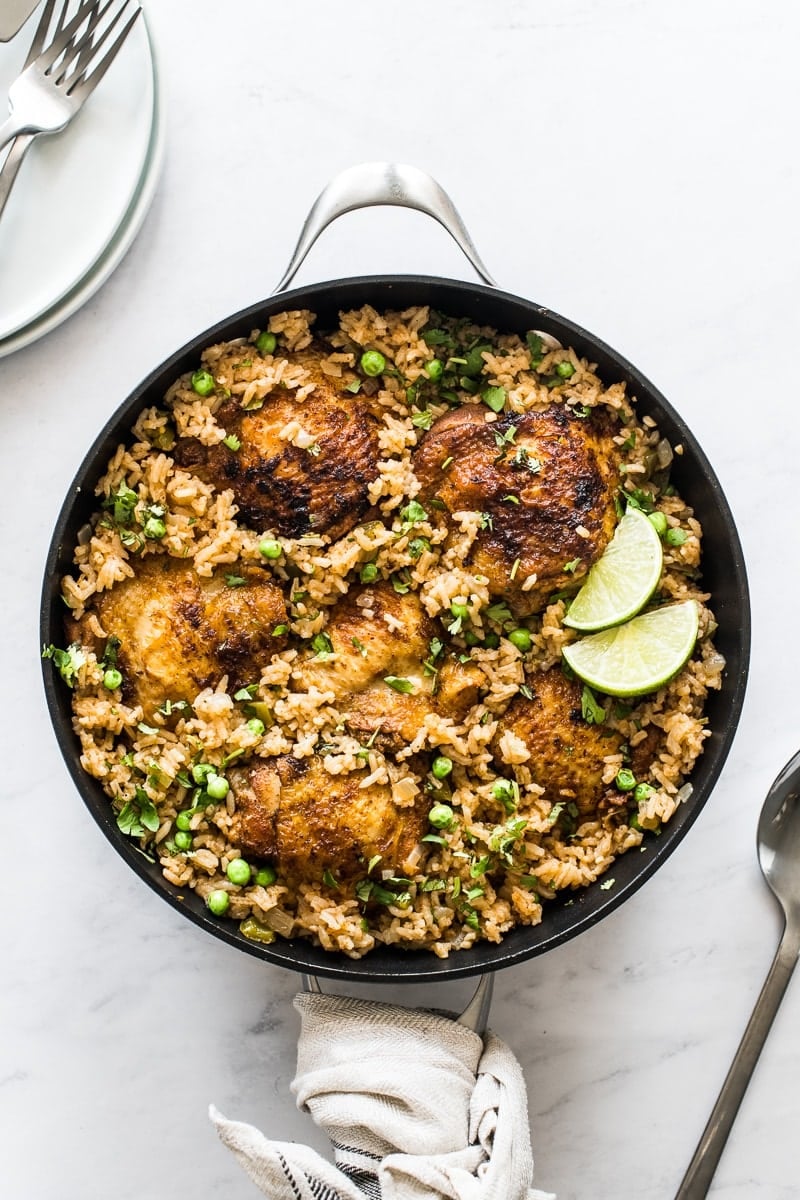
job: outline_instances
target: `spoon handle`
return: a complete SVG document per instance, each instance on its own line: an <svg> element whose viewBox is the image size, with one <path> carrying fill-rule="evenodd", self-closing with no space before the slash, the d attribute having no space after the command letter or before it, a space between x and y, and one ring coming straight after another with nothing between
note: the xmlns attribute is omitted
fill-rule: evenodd
<svg viewBox="0 0 800 1200"><path fill-rule="evenodd" d="M791 921L786 924L780 944L718 1098L696 1150L674 1200L703 1200L707 1193L753 1071L796 964L800 947L800 924Z"/></svg>

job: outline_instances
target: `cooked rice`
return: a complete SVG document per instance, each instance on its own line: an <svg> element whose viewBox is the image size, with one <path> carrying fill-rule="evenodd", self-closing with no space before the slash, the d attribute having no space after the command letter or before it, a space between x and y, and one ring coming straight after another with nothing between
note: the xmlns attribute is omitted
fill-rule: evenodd
<svg viewBox="0 0 800 1200"><path fill-rule="evenodd" d="M498 774L490 746L501 715L524 683L523 656L503 637L497 649L475 648L470 655L487 678L483 695L461 723L430 713L407 748L393 757L348 735L331 693L295 690L296 647L275 654L260 681L257 699L269 699L276 722L258 737L223 681L195 697L190 714L173 724L142 725L142 710L124 705L102 686L103 668L90 652L80 654L72 702L84 769L100 781L118 812L140 786L158 811L158 830L142 839L142 849L157 858L169 883L204 897L221 888L230 893L229 919L256 918L261 936L309 936L326 949L357 957L379 944L428 949L440 957L484 939L497 942L515 924L536 925L555 893L586 886L605 872L618 854L641 844L645 830L658 830L690 793L687 779L708 735L702 711L709 688L719 688L724 663L710 640L716 625L698 581L702 529L693 512L673 490L654 490L654 501L671 526L687 535L680 546L665 545L662 599L699 601L701 634L693 658L674 680L630 708L610 708L607 723L634 748L654 726L666 735L647 778L656 790L634 812L613 809L564 833L536 782L526 745L509 731L499 741L499 755L520 790L516 815L528 822L516 848L526 861L524 871L498 862L477 883L468 866L488 847L505 817L491 793ZM367 767L362 785L386 783L399 807L412 804L427 782L412 766L418 754L438 749L453 759L452 805L459 817L453 830L418 850L418 871L400 902L366 912L356 896L321 885L236 887L224 873L229 862L241 854L229 841L235 803L231 789L225 802L193 812L193 849L183 854L174 846L175 817L190 801L185 772L197 758L220 765L236 756L314 755L324 741L324 766L332 776ZM425 306L381 314L366 306L342 315L322 368L334 378L353 366L363 346L382 351L395 367L375 396L382 409L380 470L369 492L378 514L332 544L320 535L280 539L298 587L282 565L268 564L282 587L306 594L292 606L290 628L296 644L320 631L366 560L375 562L383 576L403 568L431 618L447 610L453 601L466 604L476 633L489 630L487 581L464 565L480 528L479 513L456 513L451 532L426 522L413 530L431 546L415 558L409 550L410 536L395 513L418 492L411 456L422 431L413 424L406 394L435 354L421 335L431 317ZM146 408L135 423L129 443L119 445L96 489L101 504L124 483L145 503L166 508L164 539L130 547L101 510L74 553L75 571L63 580L64 601L78 618L97 595L134 574L139 556L156 553L191 561L202 577L223 564L262 564L258 542L275 531L240 526L231 491L216 492L169 456L176 437L192 436L211 446L226 436L215 420L219 397L199 398L186 375L175 381L160 408ZM477 327L467 332L490 339L494 350L484 353L484 380L506 390L508 411L543 410L553 403L613 410L623 422L617 443L626 450L622 476L636 488L650 478L653 457L671 455L648 414L639 419L622 383L602 384L590 362L567 350L574 374L554 389L543 382L566 352L544 334L544 360L535 368L524 340ZM268 328L280 338L274 354L249 360L245 340L207 348L200 364L245 407L256 406L276 385L292 389L298 401L297 417L280 436L306 448L313 440L303 427L303 401L313 388L306 371L280 354L311 345L313 313L294 311L272 315ZM561 597L528 622L534 645L524 661L528 673L560 663L562 647L576 636L562 622L566 605ZM604 763L604 782L612 782L624 759L612 753ZM432 406L434 418L448 409Z"/></svg>

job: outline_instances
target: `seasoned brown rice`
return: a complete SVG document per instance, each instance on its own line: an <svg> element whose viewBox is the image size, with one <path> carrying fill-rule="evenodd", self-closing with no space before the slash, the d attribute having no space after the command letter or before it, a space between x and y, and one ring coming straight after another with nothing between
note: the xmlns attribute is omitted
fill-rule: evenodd
<svg viewBox="0 0 800 1200"><path fill-rule="evenodd" d="M714 620L699 582L702 525L667 481L671 449L621 383L603 384L590 363L545 335L538 364L523 338L459 323L460 336L490 340L493 350L484 354L483 383L506 392L505 411L521 414L560 403L573 410L605 409L617 419L623 488L659 511L684 540L664 547L664 568L656 597L660 602L695 598L700 610L700 637L690 662L667 686L628 705L607 703L605 723L627 746L603 760L603 783L612 785L629 752L656 728L663 736L646 778L653 790L641 800L565 826L555 820L524 741L507 730L492 749L500 718L529 676L557 665L575 633L562 623L570 596L556 595L541 613L527 621L533 646L524 656L505 636L494 646L454 644L484 672L482 693L462 722L429 713L410 744L393 754L360 743L326 691L298 688L296 670L304 641L320 633L366 561L375 562L384 580L400 570L432 619L448 612L452 603L465 605L476 636L503 629L486 614L492 603L485 578L469 569L469 554L480 529L480 513L455 513L450 530L430 520L412 531L428 541L417 555L396 513L420 492L411 455L423 431L413 420L415 390L435 352L423 334L443 319L422 307L381 314L367 307L341 314L339 328L328 333L322 370L333 379L352 376L364 347L381 352L392 366L371 398L381 409L379 469L369 488L370 514L334 543L318 534L278 538L291 569L265 562L257 547L275 530L247 528L238 518L233 493L204 482L170 455L176 439L190 437L212 447L226 437L215 416L224 396L254 408L279 386L296 398L298 414L279 435L292 445L313 450L302 409L315 384L289 355L312 344L313 313L281 312L268 320L279 347L265 358L254 351L255 339L208 347L199 365L214 377L215 393L201 398L186 375L173 382L161 406L143 410L97 486L98 511L61 590L74 619L92 612L95 599L135 573L142 558L156 553L188 561L198 576L255 565L269 571L287 594L302 595L290 608L288 646L273 655L250 699L270 707L272 722L260 736L247 721L248 707L230 693L227 677L200 692L180 719L150 718L103 685L104 666L87 647L71 647L66 673L73 685L73 713L85 770L101 782L115 810L174 887L199 893L228 892L228 915L256 937L307 936L326 948L358 958L377 944L429 949L441 957L483 939L496 942L515 924L537 924L555 893L591 884L623 853L666 822L690 793L688 777L707 737L703 713L707 691L720 686L723 661L713 645ZM236 815L234 789L217 804L194 805L191 766L199 760L218 766L286 755L300 759L319 754L331 777L366 769L362 785L387 784L399 809L432 788L424 766L436 750L455 764L446 790L457 819L453 828L418 847L416 868L392 903L366 904L351 887L307 882L294 888L281 881L235 886L225 870L240 853L229 837ZM134 541L108 516L110 500L122 485L136 493L138 505L163 507L164 536ZM490 852L502 824L491 791L500 771L517 789L515 818L524 819L512 862ZM136 795L158 816L144 829L128 818ZM191 849L176 846L176 816L190 811ZM427 402L433 421L452 405L441 399ZM567 360L573 372L553 386L555 365ZM474 864L488 854L492 864L480 874ZM459 403L474 403L479 398L460 390Z"/></svg>

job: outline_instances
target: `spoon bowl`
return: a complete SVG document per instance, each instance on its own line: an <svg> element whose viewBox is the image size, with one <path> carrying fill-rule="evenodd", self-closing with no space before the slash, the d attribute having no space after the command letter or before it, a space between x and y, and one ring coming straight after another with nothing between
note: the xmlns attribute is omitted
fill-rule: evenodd
<svg viewBox="0 0 800 1200"><path fill-rule="evenodd" d="M769 886L781 905L787 921L798 918L800 911L800 752L798 752L781 771L770 788L761 811L757 833L758 855L762 872Z"/></svg>
<svg viewBox="0 0 800 1200"><path fill-rule="evenodd" d="M757 830L758 859L764 878L781 906L786 920L777 952L714 1108L676 1196L676 1200L703 1200L707 1193L753 1071L796 964L800 950L800 755L799 751L779 773L771 785L762 807Z"/></svg>

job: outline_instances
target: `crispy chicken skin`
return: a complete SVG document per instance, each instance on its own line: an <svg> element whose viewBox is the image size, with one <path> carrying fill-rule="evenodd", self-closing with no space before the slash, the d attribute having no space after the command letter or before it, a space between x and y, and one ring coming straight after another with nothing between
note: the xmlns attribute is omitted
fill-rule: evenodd
<svg viewBox="0 0 800 1200"><path fill-rule="evenodd" d="M245 853L276 862L283 879L308 882L319 881L326 870L342 881L366 875L369 861L380 854L382 867L405 873L407 859L426 831L427 802L421 792L414 807L395 807L389 786L374 784L361 789L364 771L335 776L328 773L319 757L299 759L286 756L228 772L237 805L232 840Z"/></svg>
<svg viewBox="0 0 800 1200"><path fill-rule="evenodd" d="M335 705L344 715L349 729L357 735L379 733L376 741L383 750L398 750L413 740L427 714L434 712L460 722L478 698L478 687L485 682L483 672L473 663L462 664L443 653L435 662L436 674L423 666L431 660L430 642L437 636L437 626L424 610L416 593L397 594L387 581L353 590L334 608L327 631L337 658L326 661L314 656L300 663L294 675L300 686L333 692ZM410 693L398 692L383 681L388 675L409 681L414 690ZM387 615L400 623L400 629L386 622Z"/></svg>
<svg viewBox="0 0 800 1200"><path fill-rule="evenodd" d="M502 734L510 730L525 744L531 756L527 764L535 782L544 788L544 798L553 804L575 802L583 817L595 812L606 800L621 801L622 795L602 781L604 757L618 752L623 739L620 734L586 722L581 713L581 687L577 682L568 680L556 666L547 671L530 675L527 682L533 698L517 696L499 722L494 741L495 750Z"/></svg>
<svg viewBox="0 0 800 1200"><path fill-rule="evenodd" d="M118 664L123 676L123 697L128 704L140 704L148 717L167 699L191 701L205 687L216 686L224 675L228 675L230 692L257 679L273 653L284 648L285 637L273 637L272 630L287 620L283 594L262 568L237 568L244 584L229 587L222 572L210 578L200 578L182 561L162 554L149 556L137 564L136 576L116 584L111 590L100 595L94 610L107 637L119 637ZM93 632L90 612L68 630L72 637L100 653L104 644Z"/></svg>
<svg viewBox="0 0 800 1200"><path fill-rule="evenodd" d="M478 536L470 560L471 569L488 577L492 594L505 596L519 615L526 615L543 609L550 594L580 579L608 545L616 524L614 496L618 481L616 466L619 458L609 419L595 412L583 420L557 404L541 412L507 415L487 424L484 406L476 404L454 409L436 421L420 443L414 455L414 471L422 486L420 502L443 504L448 513L469 510L488 514L487 526ZM525 592L521 586L530 574L537 574L537 583ZM565 572L564 565L576 561L574 571ZM516 561L520 560L513 581L510 576Z"/></svg>
<svg viewBox="0 0 800 1200"><path fill-rule="evenodd" d="M244 522L254 529L271 529L286 537L296 537L311 532L336 539L350 530L369 506L368 485L378 476L378 422L364 398L342 390L342 382L324 374L319 366L319 353L309 350L291 356L310 372L316 387L300 404L290 390L278 387L267 396L261 409L244 411L235 397L225 401L215 415L220 426L240 440L240 448L234 452L223 443L210 447L192 439L179 439L174 451L176 461L219 489L231 489ZM287 423L297 420L312 439L313 452L278 437Z"/></svg>

